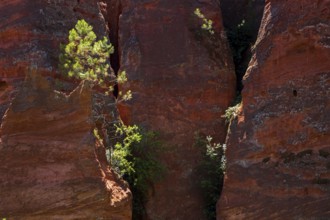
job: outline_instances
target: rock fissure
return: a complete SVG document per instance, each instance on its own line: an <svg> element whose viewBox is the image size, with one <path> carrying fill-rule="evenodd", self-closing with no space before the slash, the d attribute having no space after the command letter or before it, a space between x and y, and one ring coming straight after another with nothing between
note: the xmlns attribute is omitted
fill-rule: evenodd
<svg viewBox="0 0 330 220"><path fill-rule="evenodd" d="M114 72L115 75L117 76L119 72L120 68L120 58L121 54L120 47L119 42L120 44L119 37L119 22L120 16L122 13L122 5L121 0L113 0L115 1L110 1L107 5L107 14L108 12L107 22L109 30L109 37L110 41L114 48L114 52L110 57L110 61L111 67ZM117 98L119 93L119 86L117 83L114 87L113 95Z"/></svg>
<svg viewBox="0 0 330 220"><path fill-rule="evenodd" d="M265 4L265 0L257 0L253 1L249 0L219 0L222 13L224 26L227 33L228 40L231 47L234 64L235 66L237 95L240 96L242 90L244 85L242 84L243 77L248 67L250 60L252 56L252 48L257 38L258 32L260 26Z"/></svg>

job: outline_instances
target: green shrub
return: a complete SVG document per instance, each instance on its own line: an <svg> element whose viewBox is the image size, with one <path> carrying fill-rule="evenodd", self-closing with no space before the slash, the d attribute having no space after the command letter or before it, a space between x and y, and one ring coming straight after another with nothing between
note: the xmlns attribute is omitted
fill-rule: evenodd
<svg viewBox="0 0 330 220"><path fill-rule="evenodd" d="M134 161L132 161L133 156L132 151L133 145L134 143L138 143L140 142L142 137L140 133L139 132L139 128L135 125L131 126L127 126L120 122L119 124L115 125L116 129L116 134L121 137L122 137L122 141L116 143L113 150L111 154L110 162L113 168L122 176L127 175L129 176L136 172L134 168Z"/></svg>
<svg viewBox="0 0 330 220"><path fill-rule="evenodd" d="M123 83L127 81L126 72L124 71L118 74L117 78L110 74L110 56L114 51L114 49L107 37L103 37L101 40L97 40L96 34L93 31L93 27L84 20L79 20L73 29L69 30L68 43L61 46L61 53L59 57L59 66L65 76L71 77L80 80L87 80L104 90L106 94L113 91L113 87L115 83ZM120 93L121 97L121 100L129 100L132 96L131 91L124 94Z"/></svg>
<svg viewBox="0 0 330 220"><path fill-rule="evenodd" d="M158 160L160 154L163 150L163 145L159 138L159 135L155 132L142 130L135 126L127 126L121 123L115 127L117 127L117 133L122 137L122 141L117 143L112 152L110 161L112 166L129 184L133 195L133 219L142 219L145 214L145 210L144 206L147 201L148 194L153 187L154 183L161 179L164 174L165 170L164 166Z"/></svg>
<svg viewBox="0 0 330 220"><path fill-rule="evenodd" d="M109 57L114 51L113 47L106 37L101 40L96 41L96 35L93 31L93 28L84 20L79 20L73 29L70 30L68 39L69 41L65 47L63 52L60 56L60 65L65 72L70 77L74 77L78 79L86 79L97 83L98 84L103 85L105 79L108 75L109 71Z"/></svg>
<svg viewBox="0 0 330 220"><path fill-rule="evenodd" d="M239 103L235 105L227 108L224 115L222 116L227 120L225 121L229 123L232 120L238 116L239 110L241 106L241 103Z"/></svg>
<svg viewBox="0 0 330 220"><path fill-rule="evenodd" d="M216 220L216 204L219 198L222 189L223 177L225 173L226 167L226 156L225 158L226 145L212 142L212 137L208 135L205 139L199 135L196 138L196 145L203 148L203 158L199 166L199 170L202 175L202 178L200 182L200 186L202 190L204 198L204 212L208 220Z"/></svg>
<svg viewBox="0 0 330 220"><path fill-rule="evenodd" d="M115 170L129 183L133 196L133 219L139 219L143 217L145 211L144 206L148 197L148 193L155 182L164 174L164 168L158 160L158 156L162 149L162 145L156 132L144 131L135 125L128 126L120 122L113 127L116 118L104 116L103 109L108 106L105 101L97 101L93 100L93 119L96 125L93 133L96 139L106 147L108 154L111 167ZM78 80L87 80L94 86L101 88L107 96L112 90L115 83L123 83L127 81L125 72L118 73L117 78L113 79L110 72L109 58L114 49L106 37L97 41L92 27L85 20L79 20L74 28L69 33L68 44L62 47L62 52L60 55L60 68L66 76L74 78ZM119 101L131 99L132 97L131 90L123 94L119 92ZM112 133L115 128L115 136L110 139L121 139L113 147L107 138ZM104 94L101 98L103 100Z"/></svg>
<svg viewBox="0 0 330 220"><path fill-rule="evenodd" d="M201 27L204 31L205 30L209 32L209 34L213 35L214 34L213 25L213 21L209 19L208 20L202 12L201 12L199 8L196 8L194 12L195 15L200 19L201 19L202 23Z"/></svg>

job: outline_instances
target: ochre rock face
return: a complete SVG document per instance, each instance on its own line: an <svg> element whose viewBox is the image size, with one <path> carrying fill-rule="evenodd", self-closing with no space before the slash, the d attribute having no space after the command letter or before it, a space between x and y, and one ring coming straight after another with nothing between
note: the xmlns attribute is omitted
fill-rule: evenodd
<svg viewBox="0 0 330 220"><path fill-rule="evenodd" d="M330 103L329 99L330 89L330 1L326 0L312 1L288 1L268 0L266 6L261 27L250 64L244 79L243 100L242 107L238 118L232 122L227 139L227 171L223 191L217 207L218 219L329 219L330 189Z"/></svg>
<svg viewBox="0 0 330 220"><path fill-rule="evenodd" d="M31 65L38 66L38 71L44 75L54 75L58 65L58 59L60 43L64 43L67 38L69 30L73 28L78 19L84 19L94 26L94 30L98 36L104 36L106 33L106 25L102 13L106 1L88 0L73 1L57 0L47 0L43 1L39 0L32 1L28 0L1 0L0 9L0 106L0 117L1 119L10 102L15 95L16 89L20 87L28 70Z"/></svg>
<svg viewBox="0 0 330 220"><path fill-rule="evenodd" d="M199 132L207 135L211 135L218 141L224 141L226 126L222 115L233 99L235 94L235 76L230 51L224 35L219 5L217 1L209 0L201 2L194 0L185 0L135 1L127 0L122 2L122 13L119 24L119 29L121 60L121 70L127 71L128 83L119 88L124 90L131 89L133 93L132 100L119 106L119 111L124 121L131 124L135 123L150 130L159 131L166 148L160 160L167 166L167 172L163 180L155 186L146 206L149 219L204 219L203 212L203 204L199 187L199 175L196 168L199 164L201 157L199 149L194 146L195 134ZM213 36L202 30L200 21L193 13L196 8L200 8L201 12L209 19L214 21L215 36Z"/></svg>
<svg viewBox="0 0 330 220"><path fill-rule="evenodd" d="M39 73L33 72L27 79L10 106L5 115L1 126L0 165L0 209L1 217L20 219L112 219L131 220L131 194L127 185L119 179L116 175L107 165L104 148L94 140L91 132L92 128L91 119L91 90L87 84L83 83L68 96L52 90L48 83Z"/></svg>

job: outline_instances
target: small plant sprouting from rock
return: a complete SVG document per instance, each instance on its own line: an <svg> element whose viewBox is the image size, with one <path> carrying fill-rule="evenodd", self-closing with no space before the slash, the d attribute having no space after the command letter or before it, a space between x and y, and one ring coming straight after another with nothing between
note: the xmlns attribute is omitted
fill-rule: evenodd
<svg viewBox="0 0 330 220"><path fill-rule="evenodd" d="M163 150L163 144L159 139L159 135L155 132L142 130L136 126L126 126L122 122L116 125L118 137L119 135L122 141L117 142L111 153L111 166L129 183L133 196L133 219L144 219L145 214L145 203L147 202L148 194L156 182L161 179L164 174L165 170L164 166L158 160L159 155Z"/></svg>
<svg viewBox="0 0 330 220"><path fill-rule="evenodd" d="M93 31L93 28L84 20L79 20L73 29L69 30L68 44L63 48L64 50L60 57L60 64L63 70L67 73L69 77L74 77L78 79L84 79L92 81L100 85L104 86L105 80L107 79L110 66L108 62L110 54L114 52L113 46L109 43L107 38L105 37L101 40L96 41L96 35Z"/></svg>
<svg viewBox="0 0 330 220"><path fill-rule="evenodd" d="M224 115L221 117L224 117L225 118L227 123L228 123L234 119L238 116L239 110L241 106L241 103L239 103L235 105L230 107L226 110Z"/></svg>
<svg viewBox="0 0 330 220"><path fill-rule="evenodd" d="M200 186L203 192L204 198L204 211L207 219L212 220L216 219L216 204L219 198L222 188L223 177L225 173L226 167L226 159L225 154L227 145L213 142L213 139L210 135L204 138L198 135L196 139L196 145L202 147L203 151L203 158L199 167L202 178L200 182Z"/></svg>
<svg viewBox="0 0 330 220"><path fill-rule="evenodd" d="M133 157L132 152L132 147L134 143L138 143L140 142L142 137L140 133L139 132L139 128L135 125L131 126L127 126L122 122L118 123L120 124L115 125L116 129L116 135L123 138L121 142L117 142L114 147L112 152L111 153L110 162L112 166L121 176L128 175L132 175L135 171L133 162L130 157Z"/></svg>
<svg viewBox="0 0 330 220"><path fill-rule="evenodd" d="M202 23L201 27L202 29L207 31L212 35L214 34L213 25L213 21L209 19L208 20L202 12L201 12L199 8L196 8L194 12L195 15L202 20L203 23Z"/></svg>
<svg viewBox="0 0 330 220"><path fill-rule="evenodd" d="M127 126L122 122L116 123L115 110L110 110L115 106L115 102L130 100L132 96L131 90L125 93L119 92L118 97L116 101L106 101L107 97L112 93L115 84L122 84L128 80L124 71L120 73L115 77L110 70L110 54L114 52L114 48L105 36L98 41L91 25L83 20L79 20L73 29L69 31L68 44L61 47L60 62L60 68L65 76L79 80L83 80L88 81L92 88L97 91L93 95L93 113L92 118L95 124L95 128L93 131L94 137L107 149L106 153L111 166L115 170L129 183L133 196L133 219L140 219L144 211L144 205L147 200L147 195L153 185L163 174L163 166L159 163L157 158L161 145L155 132L143 132L137 125ZM114 146L110 139L121 139ZM105 109L111 107L108 113Z"/></svg>
<svg viewBox="0 0 330 220"><path fill-rule="evenodd" d="M97 40L96 34L93 31L93 27L84 20L79 20L73 29L69 30L68 42L66 45L62 45L61 49L61 53L59 57L60 62L59 67L66 76L80 80L87 80L94 86L98 87L107 95L112 92L115 84L118 83L123 83L128 80L124 71L118 74L117 79L114 75L110 74L110 56L114 51L114 49L107 37L103 37L101 40ZM126 93L121 95L119 100L128 100L132 97L131 90Z"/></svg>
<svg viewBox="0 0 330 220"><path fill-rule="evenodd" d="M224 174L225 174L226 168L226 163L227 163L225 154L226 150L226 144L214 143L212 143L213 138L211 136L207 136L206 139L206 155L209 159L213 161L218 161L220 158L220 171Z"/></svg>

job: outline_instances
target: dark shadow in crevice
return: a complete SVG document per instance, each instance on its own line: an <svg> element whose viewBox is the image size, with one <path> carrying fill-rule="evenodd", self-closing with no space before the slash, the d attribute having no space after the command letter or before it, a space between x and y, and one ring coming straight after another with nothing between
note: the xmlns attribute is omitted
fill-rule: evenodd
<svg viewBox="0 0 330 220"><path fill-rule="evenodd" d="M122 8L121 1L119 0L115 0L110 2L107 6L107 10L108 16L107 18L109 30L109 35L110 41L114 48L114 53L110 55L110 63L111 67L114 72L115 75L117 76L120 69L120 59L121 53L119 43L119 19L122 12ZM117 98L119 93L119 89L118 84L114 85L114 89L113 93L116 98Z"/></svg>
<svg viewBox="0 0 330 220"><path fill-rule="evenodd" d="M231 47L235 67L235 71L237 80L237 94L239 97L243 87L242 80L247 68L252 55L251 48L254 44L257 38L258 33L262 18L265 5L265 0L219 0L223 18L223 22L225 29L227 33L228 40Z"/></svg>

